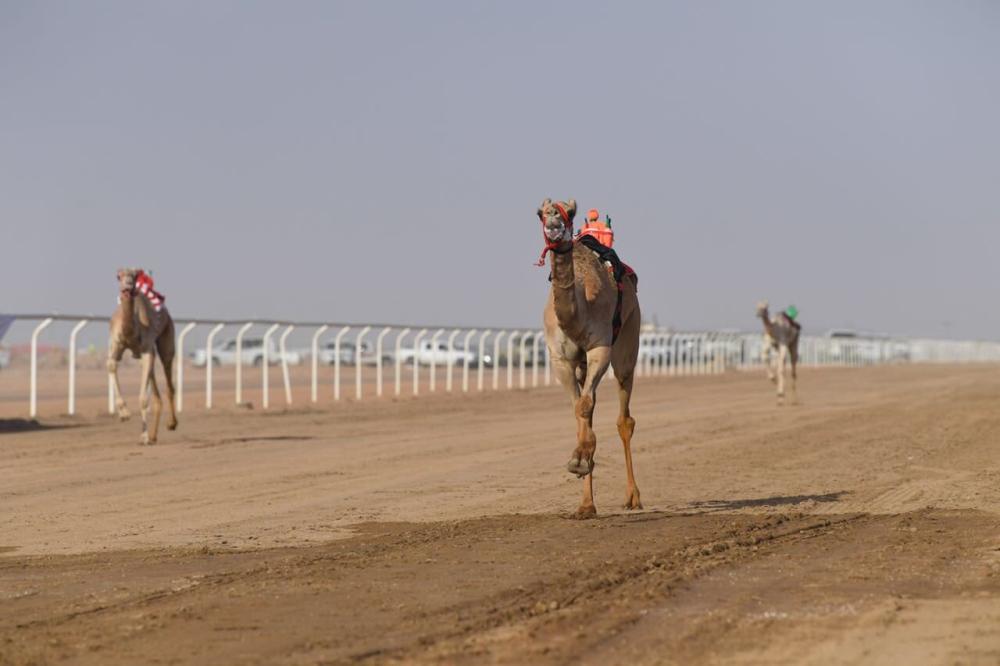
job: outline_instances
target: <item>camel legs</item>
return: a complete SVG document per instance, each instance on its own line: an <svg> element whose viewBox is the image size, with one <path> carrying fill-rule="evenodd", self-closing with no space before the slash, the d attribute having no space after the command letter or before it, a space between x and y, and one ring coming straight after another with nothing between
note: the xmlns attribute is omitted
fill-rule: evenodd
<svg viewBox="0 0 1000 666"><path fill-rule="evenodd" d="M623 447L625 459L627 483L624 506L625 510L642 509L640 493L634 477L631 450L631 441L634 431L636 422L630 413L630 402L632 393L636 358L621 357L627 353L625 346L619 346L621 351L615 349L612 353L612 365L616 381L618 385L619 411L617 426ZM632 347L633 351L637 352L637 348Z"/></svg>
<svg viewBox="0 0 1000 666"><path fill-rule="evenodd" d="M797 389L797 370L798 356L797 345L790 349L789 352L791 371L791 399L793 404L798 404Z"/></svg>
<svg viewBox="0 0 1000 666"><path fill-rule="evenodd" d="M631 374L625 378L618 380L618 391L620 408L617 426L624 450L627 480L627 484L625 501L623 506L626 510L641 509L640 492L636 483L634 475L631 451L631 440L634 432L636 421L631 415L629 406L633 387L633 378ZM616 379L618 373L616 369Z"/></svg>
<svg viewBox="0 0 1000 666"><path fill-rule="evenodd" d="M784 383L785 367L788 354L788 348L783 343L779 348L777 362L777 399L779 405L783 404L785 392L784 389Z"/></svg>
<svg viewBox="0 0 1000 666"><path fill-rule="evenodd" d="M162 410L162 401L155 381L154 372L155 353L151 350L143 352L141 358L142 368L140 378L140 393L139 398L142 421L142 427L141 444L152 444L156 442L159 422ZM149 397L148 393L151 388L154 398L154 408L152 430L148 428L147 416Z"/></svg>
<svg viewBox="0 0 1000 666"><path fill-rule="evenodd" d="M772 358L773 347L771 339L765 335L761 353L762 360L767 372L768 379L774 383L776 380Z"/></svg>
<svg viewBox="0 0 1000 666"><path fill-rule="evenodd" d="M114 346L109 348L109 352L107 364L107 369L112 382L114 393L116 412L121 421L125 421L131 418L121 391L118 375L118 365L123 355L124 351L123 347Z"/></svg>
<svg viewBox="0 0 1000 666"><path fill-rule="evenodd" d="M583 499L576 513L576 517L585 518L596 515L593 497L593 480L594 456L596 449L596 435L593 430L593 413L596 400L596 389L610 364L612 350L607 346L595 348L587 352L587 374L575 406L575 413L577 420L577 436L578 444L567 467L570 472L578 475L584 482Z"/></svg>
<svg viewBox="0 0 1000 666"><path fill-rule="evenodd" d="M168 430L175 430L178 424L176 412L173 370L173 364L175 356L174 337L174 331L172 321L167 328L161 335L156 344L158 352L165 374L165 386L167 401L170 413L167 425Z"/></svg>

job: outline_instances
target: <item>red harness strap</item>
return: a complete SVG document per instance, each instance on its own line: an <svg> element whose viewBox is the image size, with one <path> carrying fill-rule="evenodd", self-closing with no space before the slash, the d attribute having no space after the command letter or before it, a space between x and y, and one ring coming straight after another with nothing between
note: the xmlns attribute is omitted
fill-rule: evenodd
<svg viewBox="0 0 1000 666"><path fill-rule="evenodd" d="M153 289L153 279L143 271L139 271L136 276L135 281L135 290L145 296L150 302L156 312L161 312L165 298L163 295Z"/></svg>
<svg viewBox="0 0 1000 666"><path fill-rule="evenodd" d="M545 264L545 260L546 256L549 251L554 251L560 246L560 241L549 241L545 233L545 218L541 217L541 222L543 229L543 239L545 246L537 263L535 265L542 268ZM570 235L572 238L572 223L565 208L558 201L553 204L560 216L566 229L570 230Z"/></svg>

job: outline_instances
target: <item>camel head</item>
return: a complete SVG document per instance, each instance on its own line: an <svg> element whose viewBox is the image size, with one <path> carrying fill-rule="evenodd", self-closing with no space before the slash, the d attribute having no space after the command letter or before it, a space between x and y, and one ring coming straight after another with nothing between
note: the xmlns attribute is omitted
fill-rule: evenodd
<svg viewBox="0 0 1000 666"><path fill-rule="evenodd" d="M757 317L766 318L768 315L769 302L765 300L757 303L756 312Z"/></svg>
<svg viewBox="0 0 1000 666"><path fill-rule="evenodd" d="M136 287L136 278L141 269L137 268L120 268L117 272L117 277L119 284L120 295L123 299L131 297Z"/></svg>
<svg viewBox="0 0 1000 666"><path fill-rule="evenodd" d="M573 237L573 221L577 208L575 200L571 199L565 202L558 201L554 202L550 199L546 198L542 203L537 212L538 216L542 223L544 236L548 245L553 247L563 242L571 241Z"/></svg>

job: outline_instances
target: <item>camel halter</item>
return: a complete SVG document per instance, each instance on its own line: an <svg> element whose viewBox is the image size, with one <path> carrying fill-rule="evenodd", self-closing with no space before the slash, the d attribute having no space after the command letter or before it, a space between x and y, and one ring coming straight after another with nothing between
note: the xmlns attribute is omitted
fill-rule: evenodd
<svg viewBox="0 0 1000 666"><path fill-rule="evenodd" d="M542 268L545 264L545 259L548 252L551 251L555 253L564 253L568 251L559 252L558 248L562 241L549 241L545 231L545 216L540 219L543 231L543 239L545 246L538 261L535 265ZM556 209L562 219L565 229L569 231L572 238L573 230L572 223L567 212L561 203L556 202L552 204Z"/></svg>

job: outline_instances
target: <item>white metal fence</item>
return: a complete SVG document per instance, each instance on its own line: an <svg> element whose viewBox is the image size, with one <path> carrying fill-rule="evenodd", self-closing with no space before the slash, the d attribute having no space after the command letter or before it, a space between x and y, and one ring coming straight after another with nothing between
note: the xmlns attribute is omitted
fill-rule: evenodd
<svg viewBox="0 0 1000 666"><path fill-rule="evenodd" d="M542 330L527 329L450 327L253 320L232 321L179 319L176 324L176 410L184 410L184 363L180 362L193 347L187 338L199 328L204 335L205 408L213 408L213 370L218 349L214 341L227 328L235 343L235 404L243 404L244 340L252 328L262 333L261 406L270 408L271 365L280 365L285 406L292 404L288 338L296 330L307 332L309 343L303 354L309 359L311 403L318 403L321 383L331 380L333 401L340 401L344 394L341 366L355 365L354 400L364 399L362 366L374 366L374 397L421 393L421 372L427 372L429 392L438 391L438 370L444 371L444 392L520 389L552 384L551 368ZM763 336L759 333L689 332L649 329L642 333L637 371L639 377L704 375L762 366ZM1000 343L922 339L803 336L799 346L801 367L837 366L854 367L892 363L939 362L943 363L1000 362ZM108 322L106 316L14 315L16 321L36 322L31 332L28 396L28 416L34 418L38 411L38 342L45 330L55 321L73 324L68 337L67 413L76 414L77 337L87 325ZM322 381L321 352L327 352L332 364L331 377ZM107 411L114 413L113 389L109 378ZM271 356L271 342L277 334L277 362ZM345 360L347 348L353 349L353 359ZM457 371L461 382L453 380Z"/></svg>

